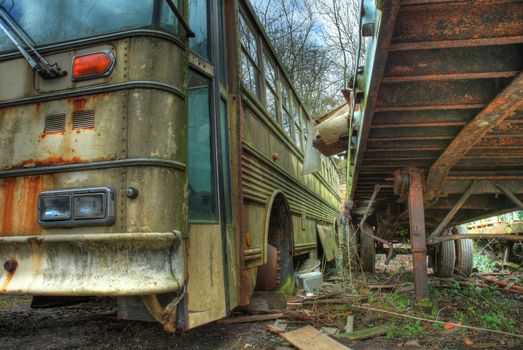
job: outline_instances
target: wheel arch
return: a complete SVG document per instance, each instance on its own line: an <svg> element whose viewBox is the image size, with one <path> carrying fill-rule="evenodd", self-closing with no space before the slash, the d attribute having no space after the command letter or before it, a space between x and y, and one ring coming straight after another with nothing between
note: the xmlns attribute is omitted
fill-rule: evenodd
<svg viewBox="0 0 523 350"><path fill-rule="evenodd" d="M272 211L275 205L280 205L280 201L284 207L288 218L288 239L290 240L291 246L294 252L294 240L292 216L289 203L287 198L283 191L279 190L274 190L271 195L266 205L265 216L263 246L262 245L263 252L263 264L267 263L267 248L269 241L270 222Z"/></svg>

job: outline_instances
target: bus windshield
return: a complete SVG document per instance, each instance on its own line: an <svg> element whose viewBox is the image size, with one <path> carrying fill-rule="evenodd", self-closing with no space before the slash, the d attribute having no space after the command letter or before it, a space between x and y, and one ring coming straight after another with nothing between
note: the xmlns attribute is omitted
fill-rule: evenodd
<svg viewBox="0 0 523 350"><path fill-rule="evenodd" d="M122 0L78 0L74 1L52 0L0 0L0 5L25 32L32 40L34 45L38 46L74 40L131 29L142 28L151 28L162 29L174 33L177 29L175 17L165 1L145 0L136 1ZM0 31L0 51L14 50L16 46ZM161 6L160 15L155 17L154 4Z"/></svg>

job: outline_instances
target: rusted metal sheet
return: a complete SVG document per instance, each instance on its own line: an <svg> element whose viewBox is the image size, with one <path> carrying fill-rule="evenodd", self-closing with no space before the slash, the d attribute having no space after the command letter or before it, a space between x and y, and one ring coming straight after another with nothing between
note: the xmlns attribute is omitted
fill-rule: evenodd
<svg viewBox="0 0 523 350"><path fill-rule="evenodd" d="M337 257L338 253L338 247L336 242L336 238L334 232L333 227L329 225L322 225L318 224L316 225L319 238L322 246L326 261L331 261Z"/></svg>
<svg viewBox="0 0 523 350"><path fill-rule="evenodd" d="M185 279L184 254L184 245L180 233L173 232L162 233L146 232L148 233L80 234L75 233L55 235L23 237L0 237L0 261L6 262L9 268L0 270L0 294L67 295L141 295L174 292L183 287Z"/></svg>

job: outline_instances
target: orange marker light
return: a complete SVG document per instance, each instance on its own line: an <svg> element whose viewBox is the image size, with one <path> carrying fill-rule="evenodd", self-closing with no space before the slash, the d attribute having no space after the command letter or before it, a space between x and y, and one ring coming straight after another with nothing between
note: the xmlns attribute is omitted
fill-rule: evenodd
<svg viewBox="0 0 523 350"><path fill-rule="evenodd" d="M104 51L91 54L80 56L75 57L73 61L73 79L77 80L101 77L106 76L111 72L114 65L115 61L114 57L110 51Z"/></svg>

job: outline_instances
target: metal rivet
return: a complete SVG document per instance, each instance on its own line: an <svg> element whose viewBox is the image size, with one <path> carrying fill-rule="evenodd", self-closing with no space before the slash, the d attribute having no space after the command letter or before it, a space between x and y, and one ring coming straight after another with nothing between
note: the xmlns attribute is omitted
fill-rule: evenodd
<svg viewBox="0 0 523 350"><path fill-rule="evenodd" d="M128 187L125 192L126 196L131 199L135 199L139 194L139 190L133 187Z"/></svg>

